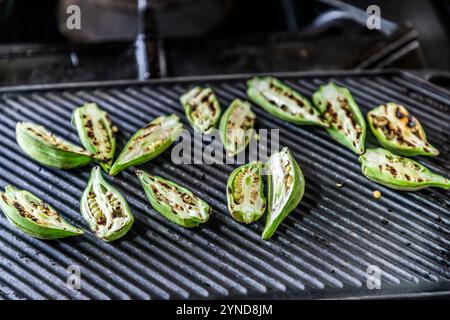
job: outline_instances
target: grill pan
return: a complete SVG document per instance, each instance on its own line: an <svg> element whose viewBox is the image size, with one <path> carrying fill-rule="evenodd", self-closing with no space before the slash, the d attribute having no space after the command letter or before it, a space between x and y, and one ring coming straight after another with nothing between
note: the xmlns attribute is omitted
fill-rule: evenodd
<svg viewBox="0 0 450 320"><path fill-rule="evenodd" d="M369 181L362 176L356 155L335 142L320 128L295 126L273 118L259 107L253 107L257 115L257 128L280 128L280 145L289 147L302 168L307 184L304 198L296 210L285 219L272 239L267 242L260 239L264 219L253 225L242 225L233 220L226 210L225 185L227 177L236 165L173 165L169 150L142 167L150 172L173 180L188 187L211 204L215 211L208 224L197 229L184 229L167 221L151 208L132 170L127 170L111 180L126 196L136 219L135 225L124 239L108 245L90 234L58 241L44 242L29 237L12 228L4 216L0 216L0 299L128 299L186 299L239 298L252 299L405 297L444 295L450 293L450 192L438 188L409 193L394 191ZM88 228L79 212L79 201L91 168L62 171L40 166L24 155L15 141L14 126L21 119L42 124L58 135L78 144L76 132L70 125L71 110L84 102L93 101L108 111L119 128L118 143L119 150L133 132L160 114L174 113L184 118L178 99L181 93L194 84L212 85L223 107L236 97L245 98L245 82L252 75L99 83L86 83L2 88L0 92L0 187L10 183L32 192L52 205L77 227ZM276 75L308 97L319 85L331 80L350 89L364 113L378 104L393 101L405 104L422 122L431 142L442 152L438 158L419 158L420 162L440 174L450 176L450 93L410 74L396 71L376 72L294 73ZM381 288L370 290L366 283L369 264L381 268ZM70 265L79 266L81 273L81 290L70 289L66 284ZM376 201L371 194L376 188L382 192L382 198ZM367 146L376 146L374 138L369 134ZM343 188L336 188L336 183L343 183Z"/></svg>

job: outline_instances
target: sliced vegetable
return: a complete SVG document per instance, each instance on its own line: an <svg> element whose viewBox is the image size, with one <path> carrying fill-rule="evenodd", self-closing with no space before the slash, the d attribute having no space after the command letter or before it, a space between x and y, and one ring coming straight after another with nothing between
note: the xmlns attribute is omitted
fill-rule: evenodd
<svg viewBox="0 0 450 320"><path fill-rule="evenodd" d="M194 87L193 89L181 96L180 101L184 109L188 121L193 128L200 133L209 134L216 126L220 118L221 112L221 107L214 93L211 88Z"/></svg>
<svg viewBox="0 0 450 320"><path fill-rule="evenodd" d="M333 82L321 87L314 93L313 98L315 105L319 108L325 119L331 126L326 130L333 138L357 154L363 154L365 149L366 124L363 116L358 106L355 102L350 92L347 88L336 86Z"/></svg>
<svg viewBox="0 0 450 320"><path fill-rule="evenodd" d="M171 181L162 178L158 176L153 176L141 170L137 170L136 173L151 204L154 209L167 219L181 226L189 228L194 227L206 222L209 218L212 212L211 207L204 201L195 195L189 190Z"/></svg>
<svg viewBox="0 0 450 320"><path fill-rule="evenodd" d="M69 224L49 205L28 191L18 189L11 185L5 186L5 192L0 194L0 207L10 223L25 233L33 237L46 240L62 238L83 234L83 231Z"/></svg>
<svg viewBox="0 0 450 320"><path fill-rule="evenodd" d="M428 168L413 160L396 155L387 150L380 148L375 149L368 149L365 154L359 157L363 174L371 180L378 183L397 190L410 191L418 190L427 187L438 187L446 189L450 189L450 180L432 172Z"/></svg>
<svg viewBox="0 0 450 320"><path fill-rule="evenodd" d="M110 171L110 175L114 176L121 171L129 167L138 165L148 161L156 157L168 148L178 138L181 133L183 126L178 116L174 115L168 116L160 116L138 131L132 136L118 157Z"/></svg>
<svg viewBox="0 0 450 320"><path fill-rule="evenodd" d="M295 124L304 125L317 125L325 127L329 126L322 118L320 114L311 104L308 100L299 93L286 85L276 78L270 77L259 78L259 77L255 77L248 81L247 94L254 103L258 105L271 114L281 119Z"/></svg>
<svg viewBox="0 0 450 320"><path fill-rule="evenodd" d="M264 195L264 187L261 173L262 169L262 164L259 162L251 162L253 163L246 164L237 168L230 174L227 185L227 197L228 209L233 218L240 222L246 223L248 224L258 220L263 214L266 208L266 198Z"/></svg>
<svg viewBox="0 0 450 320"><path fill-rule="evenodd" d="M389 103L379 106L368 112L367 116L370 127L374 135L383 147L399 155L408 156L422 155L427 156L437 156L440 152L427 141L426 134L418 120L410 114L404 106L394 103Z"/></svg>
<svg viewBox="0 0 450 320"><path fill-rule="evenodd" d="M26 122L19 122L16 126L16 138L19 145L25 153L36 161L44 165L61 169L69 169L83 166L91 162L94 155L79 147L73 144L55 136L42 126Z"/></svg>

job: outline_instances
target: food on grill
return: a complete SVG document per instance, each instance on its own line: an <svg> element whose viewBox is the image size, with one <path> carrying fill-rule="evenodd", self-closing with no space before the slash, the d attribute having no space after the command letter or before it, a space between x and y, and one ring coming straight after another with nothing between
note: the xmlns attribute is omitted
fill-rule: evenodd
<svg viewBox="0 0 450 320"><path fill-rule="evenodd" d="M5 186L5 192L0 194L0 207L10 223L25 233L33 237L46 240L62 238L83 234L83 231L69 224L49 205L29 192L24 190L19 190L11 185Z"/></svg>
<svg viewBox="0 0 450 320"><path fill-rule="evenodd" d="M295 124L304 125L317 125L327 127L329 126L322 118L319 112L311 104L308 100L300 94L277 79L272 77L263 77L265 78L255 77L248 81L247 94L254 103L258 105L271 114L281 119Z"/></svg>
<svg viewBox="0 0 450 320"><path fill-rule="evenodd" d="M440 152L427 142L426 135L420 123L416 118L412 116L404 106L394 103L389 103L376 107L367 114L369 125L374 135L382 146L390 151L399 155L408 156L422 155L427 156L437 156Z"/></svg>
<svg viewBox="0 0 450 320"><path fill-rule="evenodd" d="M188 121L193 128L200 133L209 134L215 129L221 114L221 107L214 93L211 88L203 88L197 86L192 89L180 97L180 101L184 109Z"/></svg>
<svg viewBox="0 0 450 320"><path fill-rule="evenodd" d="M261 173L262 169L262 164L259 162L254 162L240 166L235 169L229 176L227 184L227 199L228 209L233 218L240 222L246 223L248 224L258 220L263 214L266 208L266 198L264 195L264 187Z"/></svg>
<svg viewBox="0 0 450 320"><path fill-rule="evenodd" d="M136 173L151 204L154 209L167 219L181 226L189 228L194 227L206 222L210 217L212 210L208 203L196 196L189 190L173 182L157 176L153 176L141 170L137 170Z"/></svg>
<svg viewBox="0 0 450 320"><path fill-rule="evenodd" d="M285 147L279 152L272 154L265 165L268 176L268 213L265 227L263 231L262 238L267 241L273 235L277 228L290 212L295 209L303 197L305 186L305 181L302 172L295 159L287 147Z"/></svg>
<svg viewBox="0 0 450 320"><path fill-rule="evenodd" d="M223 115L220 121L220 133L223 144L229 156L233 156L244 150L250 141L254 131L253 127L255 122L256 116L251 110L251 107L249 103L237 99L232 102L230 106Z"/></svg>
<svg viewBox="0 0 450 320"><path fill-rule="evenodd" d="M134 220L133 216L125 199L117 189L110 184L103 178L100 167L98 166L92 169L88 183L82 195L80 209L83 217L86 221L91 229L98 238L108 242L113 241L122 237L129 231L133 224Z"/></svg>
<svg viewBox="0 0 450 320"><path fill-rule="evenodd" d="M178 116L174 115L168 116L161 116L155 119L144 127L139 130L133 135L125 146L110 170L110 175L114 176L121 171L129 167L138 165L148 161L156 157L168 148L178 138L181 133L183 126Z"/></svg>
<svg viewBox="0 0 450 320"><path fill-rule="evenodd" d="M363 174L369 179L378 183L394 189L408 191L418 190L427 187L440 187L446 189L450 189L450 180L432 172L424 166L413 160L396 155L387 150L380 148L375 149L368 149L365 154L359 157Z"/></svg>
<svg viewBox="0 0 450 320"><path fill-rule="evenodd" d="M379 190L375 190L374 192L373 190L373 196L376 200L377 199L381 198L382 195L380 191Z"/></svg>
<svg viewBox="0 0 450 320"><path fill-rule="evenodd" d="M114 136L114 129L108 114L94 103L89 103L75 109L72 116L72 121L76 128L82 145L90 152L94 154L99 161L101 167L107 172L109 171L112 165L116 146L116 140Z"/></svg>
<svg viewBox="0 0 450 320"><path fill-rule="evenodd" d="M69 169L83 166L91 162L94 155L85 150L80 147L66 141L53 135L42 126L26 122L19 122L16 126L16 139L19 145L25 153L36 161L44 165L61 169Z"/></svg>
<svg viewBox="0 0 450 320"><path fill-rule="evenodd" d="M358 106L355 102L350 92L347 88L337 86L332 83L322 86L314 93L313 98L314 103L320 110L324 118L331 126L326 130L333 138L357 154L363 154L365 149L366 126L364 118Z"/></svg>

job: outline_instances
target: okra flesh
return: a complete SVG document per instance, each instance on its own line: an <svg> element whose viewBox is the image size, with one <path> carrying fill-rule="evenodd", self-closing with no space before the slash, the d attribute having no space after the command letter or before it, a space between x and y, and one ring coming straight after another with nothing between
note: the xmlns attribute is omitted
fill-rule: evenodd
<svg viewBox="0 0 450 320"><path fill-rule="evenodd" d="M210 134L216 127L221 115L221 107L214 93L211 88L195 87L188 92L181 96L180 101L184 109L186 117L191 126L198 132L206 134Z"/></svg>
<svg viewBox="0 0 450 320"><path fill-rule="evenodd" d="M36 161L44 165L61 169L69 169L83 166L91 162L94 156L93 154L71 143L52 134L42 126L26 122L19 122L16 126L16 139L19 145L27 155Z"/></svg>
<svg viewBox="0 0 450 320"><path fill-rule="evenodd" d="M279 152L275 153L270 157L265 166L268 177L268 213L264 230L262 236L263 240L268 240L273 235L280 224L286 217L289 213L295 209L303 197L305 186L305 181L301 170L289 149L285 147Z"/></svg>
<svg viewBox="0 0 450 320"><path fill-rule="evenodd" d="M245 149L249 143L254 133L254 127L256 116L251 110L250 103L237 99L232 102L230 106L223 115L220 121L220 133L223 144L229 156L233 156Z"/></svg>
<svg viewBox="0 0 450 320"><path fill-rule="evenodd" d="M411 159L396 155L387 150L380 148L375 149L368 149L365 154L359 157L361 165L362 172L366 177L375 182L397 190L410 191L418 190L427 187L440 187L446 189L450 189L450 180L432 172L427 168L419 163Z"/></svg>
<svg viewBox="0 0 450 320"><path fill-rule="evenodd" d="M189 190L171 181L162 178L158 176L153 176L144 171L138 170L136 173L149 200L152 206L156 211L169 220L181 226L189 228L198 226L206 222L210 217L212 210L210 206L203 200L196 196Z"/></svg>
<svg viewBox="0 0 450 320"><path fill-rule="evenodd" d="M264 195L264 190L263 181L261 173L262 168L262 164L258 162L254 162L238 167L230 174L227 185L227 199L228 209L233 218L240 222L246 223L248 224L257 221L264 214L266 207L266 199Z"/></svg>
<svg viewBox="0 0 450 320"><path fill-rule="evenodd" d="M254 103L258 105L271 114L283 120L300 125L317 125L325 127L329 126L322 118L319 112L313 107L309 101L299 93L281 82L277 79L272 77L266 77L262 78L256 77L248 81L247 94Z"/></svg>
<svg viewBox="0 0 450 320"><path fill-rule="evenodd" d="M95 155L103 169L107 172L109 171L112 165L116 146L116 141L112 124L107 112L101 109L94 103L90 103L76 109L75 110L72 117L72 121L76 128L81 142L84 148Z"/></svg>
<svg viewBox="0 0 450 320"><path fill-rule="evenodd" d="M324 86L321 86L319 90L314 93L313 98L314 103L320 110L324 118L331 126L326 130L333 138L357 154L363 154L365 149L366 125L364 118L358 106L354 100L348 88L338 87L334 83L330 83Z"/></svg>
<svg viewBox="0 0 450 320"><path fill-rule="evenodd" d="M141 129L134 134L125 146L112 167L110 171L110 175L115 175L121 171L131 166L135 166L151 160L156 157L172 145L175 140L177 140L183 128L183 126L178 116L174 115L168 116L161 116L155 119L146 126Z"/></svg>
<svg viewBox="0 0 450 320"><path fill-rule="evenodd" d="M428 142L424 131L420 123L416 118L412 116L404 106L394 103L389 103L379 106L369 112L367 116L370 127L374 135L383 147L399 155L408 156L422 155L427 156L435 156L439 155L439 151Z"/></svg>
<svg viewBox="0 0 450 320"><path fill-rule="evenodd" d="M0 194L0 207L10 223L26 234L39 239L46 240L56 239L83 234L83 231L71 225L67 222L49 205L29 192L24 190L20 190L11 185L5 186L5 192Z"/></svg>
<svg viewBox="0 0 450 320"><path fill-rule="evenodd" d="M98 238L108 242L116 240L124 236L130 229L134 222L134 218L126 200L117 189L110 184L103 178L100 167L98 166L92 169L89 181L82 196L81 203L81 212L83 217L86 221L91 229Z"/></svg>

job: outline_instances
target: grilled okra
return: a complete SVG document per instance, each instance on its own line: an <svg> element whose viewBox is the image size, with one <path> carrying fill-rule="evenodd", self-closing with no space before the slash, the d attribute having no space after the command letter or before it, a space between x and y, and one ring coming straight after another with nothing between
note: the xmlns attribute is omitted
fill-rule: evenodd
<svg viewBox="0 0 450 320"><path fill-rule="evenodd" d="M110 175L114 176L115 175L126 168L144 163L156 157L164 151L178 138L181 133L183 126L178 116L174 115L168 116L160 116L135 133L127 143L110 170Z"/></svg>
<svg viewBox="0 0 450 320"><path fill-rule="evenodd" d="M245 149L254 133L253 127L255 122L256 116L251 110L250 103L237 99L231 103L229 108L225 112L221 118L219 128L222 141L225 148L229 156L233 156Z"/></svg>
<svg viewBox="0 0 450 320"><path fill-rule="evenodd" d="M389 103L376 107L367 114L369 125L374 135L383 147L399 155L408 156L422 155L427 156L437 156L440 152L427 141L426 135L420 123L416 118L412 116L404 106L394 103Z"/></svg>
<svg viewBox="0 0 450 320"><path fill-rule="evenodd" d="M285 147L279 152L272 154L265 165L266 171L268 175L268 213L265 227L263 231L262 238L267 241L273 235L277 228L290 212L295 209L303 197L305 186L305 181L302 172L295 159L287 147Z"/></svg>
<svg viewBox="0 0 450 320"><path fill-rule="evenodd" d="M371 180L378 183L397 190L410 191L418 190L427 187L440 187L446 189L450 189L450 180L432 172L427 168L414 160L396 155L387 150L380 148L375 149L368 149L365 154L359 157L363 174Z"/></svg>
<svg viewBox="0 0 450 320"><path fill-rule="evenodd" d="M9 185L5 187L5 192L0 194L0 207L11 224L30 236L40 239L48 240L68 237L83 234L83 231L69 224L49 205L28 191L16 189L13 185Z"/></svg>
<svg viewBox="0 0 450 320"><path fill-rule="evenodd" d="M304 125L317 125L325 127L329 126L322 118L319 112L311 104L308 100L300 94L277 79L272 77L266 77L262 78L256 77L248 81L247 94L254 103L258 105L271 114L281 119L295 124Z"/></svg>
<svg viewBox="0 0 450 320"><path fill-rule="evenodd" d="M92 169L89 180L81 199L80 209L83 217L86 221L91 229L98 238L108 242L113 241L122 237L129 231L133 224L134 218L125 199L117 189L111 185L103 178L100 167L98 166Z"/></svg>
<svg viewBox="0 0 450 320"><path fill-rule="evenodd" d="M236 168L229 176L227 186L227 199L228 209L233 218L240 222L246 223L248 224L258 220L263 214L266 208L266 199L264 195L264 187L261 173L262 165L260 162L253 162Z"/></svg>
<svg viewBox="0 0 450 320"><path fill-rule="evenodd" d="M94 103L89 103L75 109L72 116L72 122L76 127L82 145L90 152L94 154L99 161L101 167L107 172L108 172L112 165L116 144L116 140L114 134L115 130L107 113L101 109Z"/></svg>
<svg viewBox="0 0 450 320"><path fill-rule="evenodd" d="M333 138L357 154L363 154L365 149L366 124L363 116L358 106L355 102L350 92L347 88L337 86L333 83L328 84L320 87L313 95L313 101L330 125L327 131Z"/></svg>
<svg viewBox="0 0 450 320"><path fill-rule="evenodd" d="M36 161L47 166L63 169L68 169L83 166L89 163L95 155L75 145L55 136L42 126L26 122L19 122L16 126L16 140L24 152Z"/></svg>
<svg viewBox="0 0 450 320"><path fill-rule="evenodd" d="M211 214L212 210L210 206L204 201L195 195L189 190L171 181L162 178L158 176L153 176L141 170L137 170L136 173L152 206L156 211L169 220L181 226L189 228L194 227L206 222Z"/></svg>
<svg viewBox="0 0 450 320"><path fill-rule="evenodd" d="M211 88L195 87L180 97L180 101L184 109L188 121L193 128L200 133L209 134L216 126L220 118L221 112L221 107L214 93Z"/></svg>

